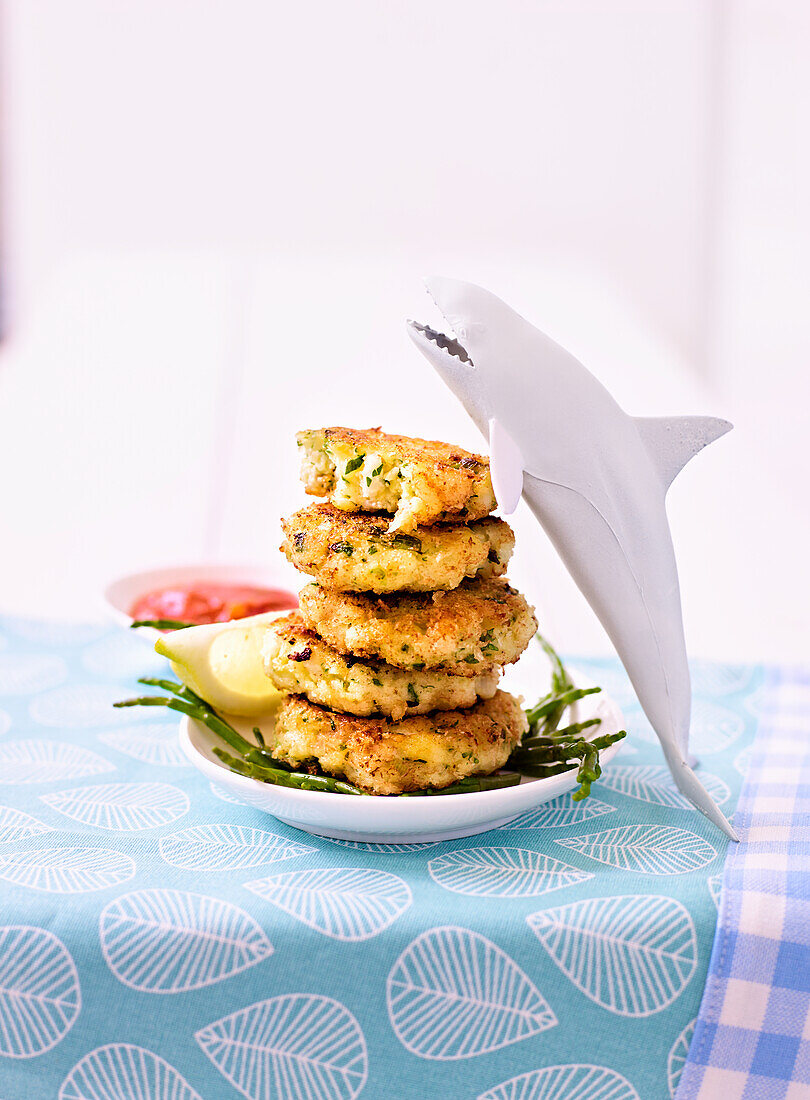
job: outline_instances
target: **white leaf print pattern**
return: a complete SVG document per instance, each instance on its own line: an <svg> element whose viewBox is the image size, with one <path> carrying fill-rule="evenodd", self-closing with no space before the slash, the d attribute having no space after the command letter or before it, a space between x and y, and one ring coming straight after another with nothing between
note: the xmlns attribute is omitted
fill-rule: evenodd
<svg viewBox="0 0 810 1100"><path fill-rule="evenodd" d="M707 885L713 902L719 909L719 903L722 886L722 873L711 876L707 880Z"/></svg>
<svg viewBox="0 0 810 1100"><path fill-rule="evenodd" d="M29 710L32 719L42 725L63 728L95 728L109 726L114 723L132 724L132 711L127 709L114 709L113 704L122 698L122 689L113 685L72 684L43 693L32 700Z"/></svg>
<svg viewBox="0 0 810 1100"><path fill-rule="evenodd" d="M61 657L48 655L4 653L0 655L0 696L12 696L25 695L55 687L67 679L68 669Z"/></svg>
<svg viewBox="0 0 810 1100"><path fill-rule="evenodd" d="M723 751L736 741L746 727L742 715L728 708L704 699L697 698L693 700L691 731L691 747L696 754L713 753Z"/></svg>
<svg viewBox="0 0 810 1100"><path fill-rule="evenodd" d="M38 820L32 816L22 811L10 807L0 806L0 843L9 843L45 833L54 831L52 827Z"/></svg>
<svg viewBox="0 0 810 1100"><path fill-rule="evenodd" d="M774 703L774 688L766 684L761 684L744 699L743 703L746 711L755 716L759 717L765 713L766 709L771 710Z"/></svg>
<svg viewBox="0 0 810 1100"><path fill-rule="evenodd" d="M163 994L184 992L214 984L261 962L272 954L273 948L260 926L244 911L220 899L172 889L145 889L120 896L106 906L100 917L100 937L103 956L114 975L125 985L143 992Z"/></svg>
<svg viewBox="0 0 810 1100"><path fill-rule="evenodd" d="M627 825L597 833L568 837L554 842L559 845L578 852L602 863L624 870L656 875L684 874L704 867L717 857L716 849L695 833L675 827L650 825Z"/></svg>
<svg viewBox="0 0 810 1100"><path fill-rule="evenodd" d="M527 897L536 896L592 878L593 874L531 850L507 847L465 849L445 854L428 862L428 870L432 878L442 887L458 894L493 897Z"/></svg>
<svg viewBox="0 0 810 1100"><path fill-rule="evenodd" d="M635 706L628 706L623 709L629 737L634 741L639 741L658 746L658 737L640 707L636 704Z"/></svg>
<svg viewBox="0 0 810 1100"><path fill-rule="evenodd" d="M247 803L233 795L230 790L211 781L209 785L211 792L218 798L227 803L249 808Z"/></svg>
<svg viewBox="0 0 810 1100"><path fill-rule="evenodd" d="M134 759L153 766L166 767L189 767L190 763L178 744L176 723L150 723L99 734L99 740L118 751Z"/></svg>
<svg viewBox="0 0 810 1100"><path fill-rule="evenodd" d="M563 827L614 812L614 807L591 796L579 803L573 803L570 794L563 794L499 827L502 830L539 829Z"/></svg>
<svg viewBox="0 0 810 1100"><path fill-rule="evenodd" d="M397 959L387 979L387 1002L390 1021L397 1038L413 1055L432 1060L455 1060L474 1057L522 1040L555 1026L557 1018L537 988L507 954L484 936L463 928L450 926L433 928L417 937Z"/></svg>
<svg viewBox="0 0 810 1100"><path fill-rule="evenodd" d="M477 1100L640 1100L637 1091L621 1074L605 1067L587 1064L566 1064L547 1067L519 1075L481 1094Z"/></svg>
<svg viewBox="0 0 810 1100"><path fill-rule="evenodd" d="M0 854L0 879L38 891L63 894L86 893L121 884L135 876L136 865L128 855L112 850L87 847L68 848L41 849L11 854Z"/></svg>
<svg viewBox="0 0 810 1100"><path fill-rule="evenodd" d="M755 670L750 666L740 665L726 665L705 661L690 661L690 668L693 693L697 695L730 695L748 688Z"/></svg>
<svg viewBox="0 0 810 1100"><path fill-rule="evenodd" d="M106 626L90 623L80 624L57 620L50 621L13 617L3 617L3 627L16 637L39 645L60 648L82 645L99 637L106 632Z"/></svg>
<svg viewBox="0 0 810 1100"><path fill-rule="evenodd" d="M78 976L74 962L61 940L45 929L28 926L13 925L0 928L0 1055L11 1058L30 1058L50 1050L62 1040L74 1023L81 1009L81 996Z"/></svg>
<svg viewBox="0 0 810 1100"><path fill-rule="evenodd" d="M622 710L637 705L637 698L627 675L621 666L615 660L591 659L578 658L576 667L604 689Z"/></svg>
<svg viewBox="0 0 810 1100"><path fill-rule="evenodd" d="M421 850L432 848L438 845L440 841L426 842L398 843L367 842L326 837L321 838L333 844L361 851L384 853L397 853Z"/></svg>
<svg viewBox="0 0 810 1100"><path fill-rule="evenodd" d="M749 745L738 753L735 758L733 763L735 768L741 776L745 777L749 769L753 753L754 745Z"/></svg>
<svg viewBox="0 0 810 1100"><path fill-rule="evenodd" d="M3 736L11 728L12 722L11 716L5 710L0 710L0 736Z"/></svg>
<svg viewBox="0 0 810 1100"><path fill-rule="evenodd" d="M243 869L281 861L301 855L316 852L314 848L260 829L222 823L194 827L162 837L159 842L160 855L165 862L173 866L188 870L228 870Z"/></svg>
<svg viewBox="0 0 810 1100"><path fill-rule="evenodd" d="M287 994L256 1003L210 1024L195 1034L196 1041L221 1074L249 1100L354 1100L365 1085L369 1069L365 1039L356 1019L342 1004L328 997L304 994Z"/></svg>
<svg viewBox="0 0 810 1100"><path fill-rule="evenodd" d="M588 998L616 1015L636 1018L647 1017L664 1009L680 995L696 970L697 950L694 924L686 908L676 899L655 895L628 895L587 899L532 914L527 918L527 923L557 966Z"/></svg>
<svg viewBox="0 0 810 1100"><path fill-rule="evenodd" d="M188 812L190 806L188 798L182 790L163 782L108 784L71 789L40 796L40 800L64 815L87 826L119 831L137 831L154 828L171 823Z"/></svg>
<svg viewBox="0 0 810 1100"><path fill-rule="evenodd" d="M178 1071L162 1058L143 1047L125 1043L113 1043L99 1047L87 1054L75 1065L61 1085L57 1100L201 1100L200 1096L181 1075Z"/></svg>
<svg viewBox="0 0 810 1100"><path fill-rule="evenodd" d="M60 780L80 778L116 770L114 765L92 751L71 743L46 740L7 741L0 745L0 784L16 785L45 783Z"/></svg>
<svg viewBox="0 0 810 1100"><path fill-rule="evenodd" d="M390 926L409 906L412 900L410 888L401 878L381 870L357 868L324 868L290 872L245 883L247 889L286 912L304 924L331 938L346 942L357 942L374 937Z"/></svg>
<svg viewBox="0 0 810 1100"><path fill-rule="evenodd" d="M684 1028L675 1041L669 1052L667 1064L667 1075L670 1097L674 1099L687 1058L696 1024L696 1019L692 1019Z"/></svg>
<svg viewBox="0 0 810 1100"><path fill-rule="evenodd" d="M678 791L667 767L660 765L612 765L601 779L602 786L637 800L672 808L692 809L691 803ZM730 791L725 782L718 777L701 771L699 776L702 783L715 802L722 805L730 796Z"/></svg>
<svg viewBox="0 0 810 1100"><path fill-rule="evenodd" d="M120 631L101 639L83 650L81 662L85 670L95 676L121 680L135 679L140 676L147 676L165 674L167 667L166 661L143 644L143 639L135 637L135 632Z"/></svg>

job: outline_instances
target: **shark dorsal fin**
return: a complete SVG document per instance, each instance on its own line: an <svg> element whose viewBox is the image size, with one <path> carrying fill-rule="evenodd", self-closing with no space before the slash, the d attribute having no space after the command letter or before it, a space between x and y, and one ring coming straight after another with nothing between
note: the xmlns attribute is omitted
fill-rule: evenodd
<svg viewBox="0 0 810 1100"><path fill-rule="evenodd" d="M728 432L733 426L727 420L703 416L682 416L657 418L635 417L634 421L643 441L660 473L667 488L687 462L707 445Z"/></svg>

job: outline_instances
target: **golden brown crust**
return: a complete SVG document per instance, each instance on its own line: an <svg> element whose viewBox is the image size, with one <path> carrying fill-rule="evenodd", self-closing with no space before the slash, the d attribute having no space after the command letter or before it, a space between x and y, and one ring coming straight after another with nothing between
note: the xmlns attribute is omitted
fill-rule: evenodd
<svg viewBox="0 0 810 1100"><path fill-rule="evenodd" d="M502 691L468 709L438 712L431 715L411 717L396 722L383 718L359 718L333 713L295 694L285 697L277 716L271 749L274 755L295 767L315 760L326 774L342 776L371 793L381 795L447 786L465 776L490 774L504 765L528 726L520 701L506 692Z"/></svg>
<svg viewBox="0 0 810 1100"><path fill-rule="evenodd" d="M285 538L281 549L296 568L312 576L322 586L342 591L374 592L381 594L399 591L429 591L454 589L467 577L503 575L513 550L514 536L506 521L490 517L466 524L456 523L417 527L412 534L388 533L389 516L383 513L352 513L341 510L328 503L320 503L300 510L282 521Z"/></svg>
<svg viewBox="0 0 810 1100"><path fill-rule="evenodd" d="M299 593L300 609L309 628L316 631L333 649L366 659L381 660L398 668L409 669L424 667L463 676L475 676L485 669L517 661L538 627L533 610L524 597L500 578L488 580L474 579L449 592L405 593L377 597L367 594L333 592L310 583Z"/></svg>
<svg viewBox="0 0 810 1100"><path fill-rule="evenodd" d="M500 669L483 672L474 678L456 676L431 670L419 671L398 669L378 661L371 662L341 655L306 626L300 612L296 611L272 622L266 633L262 651L265 671L276 687L283 691L304 695L312 702L342 713L363 716L382 714L397 720L404 716L469 707L475 704L479 697L490 698L496 692Z"/></svg>
<svg viewBox="0 0 810 1100"><path fill-rule="evenodd" d="M326 496L339 508L349 511L383 511L394 515L390 529L412 532L417 525L435 523L442 519L469 520L483 518L496 507L487 458L444 443L384 433L378 428L356 430L340 426L299 432L296 440L303 451L301 476L308 494Z"/></svg>
<svg viewBox="0 0 810 1100"><path fill-rule="evenodd" d="M336 426L308 432L300 432L299 436L320 432L326 440L347 444L356 450L365 449L383 450L393 453L403 462L426 462L448 473L458 473L460 465L466 478L473 478L482 468L489 469L489 458L441 441L434 441L383 432L380 427L365 429L356 429Z"/></svg>

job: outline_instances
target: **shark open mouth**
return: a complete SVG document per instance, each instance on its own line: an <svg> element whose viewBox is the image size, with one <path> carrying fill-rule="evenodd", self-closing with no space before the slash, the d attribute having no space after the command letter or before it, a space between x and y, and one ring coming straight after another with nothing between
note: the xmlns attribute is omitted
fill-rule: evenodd
<svg viewBox="0 0 810 1100"><path fill-rule="evenodd" d="M411 320L408 324L444 351L457 358L462 362L474 366L473 362L463 345L455 337L450 337L429 327Z"/></svg>

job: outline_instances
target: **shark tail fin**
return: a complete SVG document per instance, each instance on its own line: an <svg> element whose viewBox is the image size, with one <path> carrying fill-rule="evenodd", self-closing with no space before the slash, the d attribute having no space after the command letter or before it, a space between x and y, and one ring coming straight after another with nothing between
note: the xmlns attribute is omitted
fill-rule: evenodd
<svg viewBox="0 0 810 1100"><path fill-rule="evenodd" d="M733 841L738 842L739 838L731 823L722 812L708 793L698 777L685 761L681 758L674 747L669 750L665 746L664 753L677 788L696 809Z"/></svg>
<svg viewBox="0 0 810 1100"><path fill-rule="evenodd" d="M711 442L730 431L733 425L724 419L702 416L683 416L681 417L651 418L637 417L634 422L667 488L689 460Z"/></svg>

